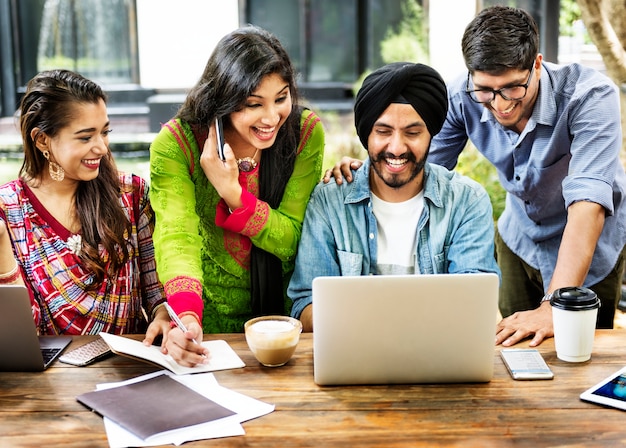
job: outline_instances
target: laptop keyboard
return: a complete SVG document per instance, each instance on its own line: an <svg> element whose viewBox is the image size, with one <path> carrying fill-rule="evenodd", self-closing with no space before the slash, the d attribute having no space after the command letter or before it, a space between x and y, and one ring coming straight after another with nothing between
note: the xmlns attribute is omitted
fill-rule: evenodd
<svg viewBox="0 0 626 448"><path fill-rule="evenodd" d="M57 348L41 348L41 352L43 357L44 363L44 365L46 365L63 349Z"/></svg>

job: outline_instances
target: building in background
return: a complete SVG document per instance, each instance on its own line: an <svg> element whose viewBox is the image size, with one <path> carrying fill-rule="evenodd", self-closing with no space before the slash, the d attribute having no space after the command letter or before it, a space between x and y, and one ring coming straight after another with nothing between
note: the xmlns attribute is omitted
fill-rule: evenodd
<svg viewBox="0 0 626 448"><path fill-rule="evenodd" d="M51 67L72 69L102 84L110 96L109 115L148 118L151 133L157 131L161 123L172 115L187 89L197 81L216 42L225 34L239 26L251 23L263 27L276 34L286 47L300 75L299 82L303 95L319 109L348 111L352 108L353 86L364 72L382 66L381 43L401 25L406 2L415 2L422 8L424 25L429 37L427 44L429 60L418 61L432 64L447 80L464 69L459 42L465 26L479 9L497 1L437 0L180 0L174 2L161 0L0 0L0 117L13 116L26 82L39 71ZM549 60L556 60L558 37L558 0L519 0L510 2L526 9L538 19L543 36L543 52Z"/></svg>

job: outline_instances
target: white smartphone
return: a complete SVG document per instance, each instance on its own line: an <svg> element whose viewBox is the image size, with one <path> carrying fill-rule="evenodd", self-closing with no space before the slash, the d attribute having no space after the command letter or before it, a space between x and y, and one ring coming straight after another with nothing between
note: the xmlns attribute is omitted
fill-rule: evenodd
<svg viewBox="0 0 626 448"><path fill-rule="evenodd" d="M85 366L112 353L111 349L105 341L100 336L98 338L88 343L64 353L59 359L61 362L78 366Z"/></svg>
<svg viewBox="0 0 626 448"><path fill-rule="evenodd" d="M507 368L513 379L518 380L528 380L551 379L555 376L546 363L541 354L537 349L516 349L501 349L500 354Z"/></svg>
<svg viewBox="0 0 626 448"><path fill-rule="evenodd" d="M223 161L225 160L224 149L225 139L224 139L222 119L218 116L215 121L216 136L217 142L217 150L219 158Z"/></svg>
<svg viewBox="0 0 626 448"><path fill-rule="evenodd" d="M587 390L580 395L581 400L590 402L623 410L626 410L626 366Z"/></svg>

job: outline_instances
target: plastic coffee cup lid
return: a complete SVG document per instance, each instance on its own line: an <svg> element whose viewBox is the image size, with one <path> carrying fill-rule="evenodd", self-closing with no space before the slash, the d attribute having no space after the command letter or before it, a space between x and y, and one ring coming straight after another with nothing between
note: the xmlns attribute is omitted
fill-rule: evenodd
<svg viewBox="0 0 626 448"><path fill-rule="evenodd" d="M595 292L590 289L582 287L566 287L555 290L550 301L552 306L563 310L580 311L588 310L598 308L600 305L600 301Z"/></svg>

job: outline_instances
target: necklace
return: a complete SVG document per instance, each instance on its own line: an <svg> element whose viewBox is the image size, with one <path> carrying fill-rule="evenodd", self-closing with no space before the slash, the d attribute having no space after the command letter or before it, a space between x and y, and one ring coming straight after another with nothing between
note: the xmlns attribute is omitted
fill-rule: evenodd
<svg viewBox="0 0 626 448"><path fill-rule="evenodd" d="M239 170L243 172L249 172L255 169L258 163L255 159L255 158L258 152L258 147L252 157L247 157L241 158L236 160Z"/></svg>

